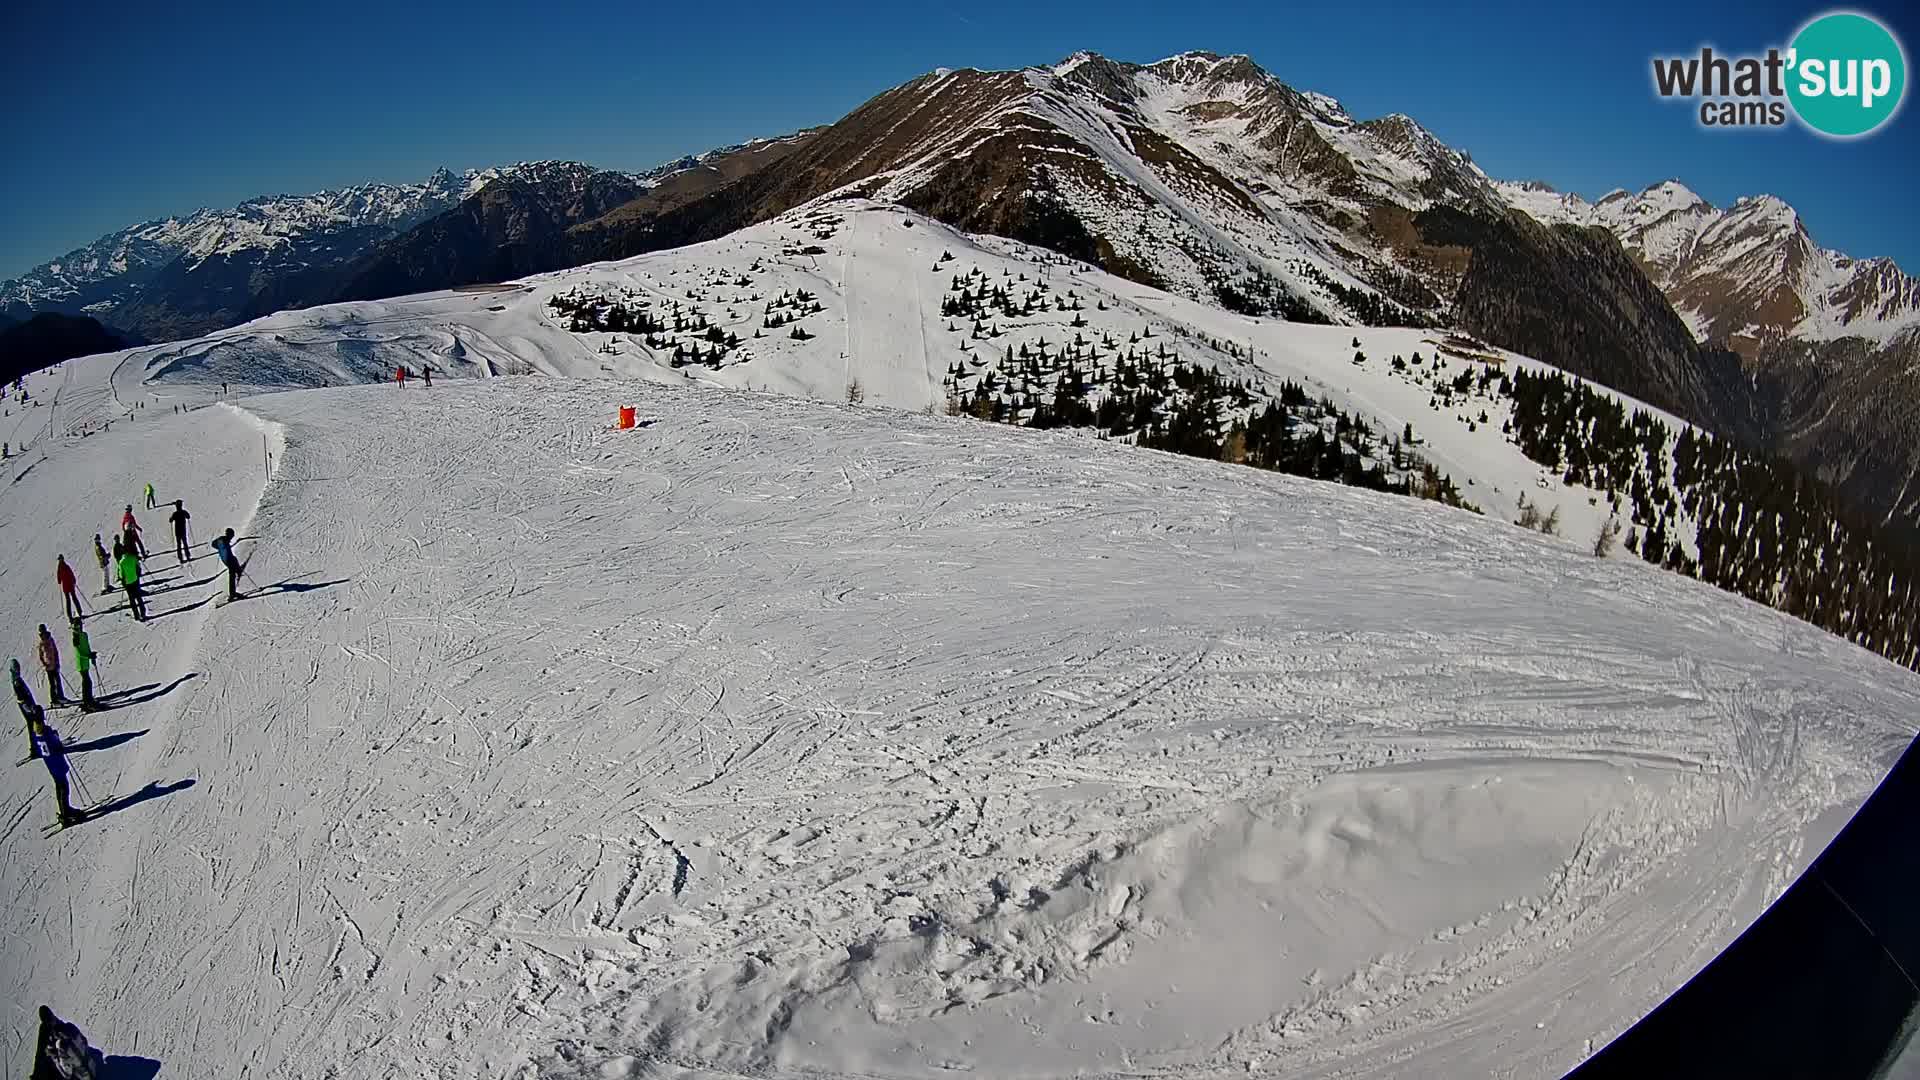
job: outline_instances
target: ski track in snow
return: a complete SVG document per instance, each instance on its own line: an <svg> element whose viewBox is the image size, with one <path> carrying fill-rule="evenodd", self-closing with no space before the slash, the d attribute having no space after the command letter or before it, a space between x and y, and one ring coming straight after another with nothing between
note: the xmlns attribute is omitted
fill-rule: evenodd
<svg viewBox="0 0 1920 1080"><path fill-rule="evenodd" d="M1824 844L1914 731L1915 677L1843 641L1700 584L1437 506L1051 433L713 388L525 378L309 391L172 415L161 400L205 401L198 384L153 382L116 358L34 377L66 419L16 409L7 422L62 432L135 399L162 403L86 439L46 439L0 471L0 600L24 657L34 623L58 612L52 556L64 550L87 581L90 540L148 480L193 511L196 542L236 524L258 595L216 610L217 569L203 556L151 606L186 609L141 627L112 612L90 623L109 692L195 675L162 698L95 717L55 716L70 741L143 733L74 761L96 796L195 781L46 840L28 826L52 817L43 769L11 769L2 785L6 910L0 957L10 1061L25 1062L42 1000L113 1052L147 1054L181 1077L903 1076L1544 1074L1561 1070L1624 1027L1732 939ZM910 267L868 262L869 244L843 273L851 352L883 351L914 327L861 300ZM875 395L926 392L921 370L861 363ZM615 405L639 403L655 423L636 432L609 430ZM158 538L165 514L135 510Z"/></svg>

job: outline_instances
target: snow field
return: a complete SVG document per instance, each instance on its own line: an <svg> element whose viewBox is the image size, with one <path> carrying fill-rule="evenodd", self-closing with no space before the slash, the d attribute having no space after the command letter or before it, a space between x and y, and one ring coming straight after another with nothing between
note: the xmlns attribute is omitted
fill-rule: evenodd
<svg viewBox="0 0 1920 1080"><path fill-rule="evenodd" d="M116 1052L141 1052L188 1076L994 1075L1365 1075L1553 1072L1621 1029L1726 943L1825 841L1912 732L1913 676L1821 632L1699 585L1439 507L1052 433L697 387L528 378L312 391L135 420L0 475L0 527L17 552L0 576L10 626L54 605L52 552L75 551L145 478L188 497L200 533L252 512L250 573L268 594L136 625L110 614L93 629L110 677L144 683L198 673L166 697L74 725L70 739L145 732L77 763L95 789L196 781L47 841L28 826L51 813L43 774L7 773L5 1001L51 1003ZM261 488L260 423L283 433L273 480ZM637 403L653 425L612 432L615 405ZM26 1004L8 1026L16 1061L32 1029Z"/></svg>

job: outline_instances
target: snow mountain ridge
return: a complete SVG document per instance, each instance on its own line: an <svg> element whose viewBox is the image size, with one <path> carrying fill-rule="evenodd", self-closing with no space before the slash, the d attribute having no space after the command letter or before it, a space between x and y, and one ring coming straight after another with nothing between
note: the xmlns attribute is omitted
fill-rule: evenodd
<svg viewBox="0 0 1920 1080"><path fill-rule="evenodd" d="M1334 97L1294 89L1244 56L1189 51L1148 65L1126 64L1083 51L1058 64L1012 72L940 71L882 95L938 104L942 125L927 124L924 140L890 156L877 196L917 206L931 201L924 188L960 176L959 160L1036 156L1025 170L1037 193L1055 197L1140 276L1202 299L1217 296L1219 283L1248 272L1272 275L1316 313L1337 322L1374 321L1381 312L1359 310L1343 288L1374 294L1390 316L1445 318L1459 275L1397 237L1396 211L1415 213L1440 207L1486 216L1516 207L1549 224L1599 225L1611 231L1645 268L1702 341L1726 341L1747 354L1762 339L1860 337L1882 344L1920 324L1920 287L1888 259L1858 260L1814 244L1794 209L1773 195L1752 196L1719 211L1674 180L1633 195L1615 191L1595 204L1533 184L1497 180L1404 113L1357 121Z"/></svg>
<svg viewBox="0 0 1920 1080"><path fill-rule="evenodd" d="M1634 193L1616 188L1593 203L1539 184L1499 182L1495 185L1510 204L1545 222L1603 227L1614 234L1639 261L1702 339L1724 341L1747 356L1785 338L1826 341L1853 336L1883 345L1920 327L1920 284L1887 258L1857 259L1816 244L1793 207L1773 195L1744 196L1721 210L1673 178Z"/></svg>
<svg viewBox="0 0 1920 1080"><path fill-rule="evenodd" d="M460 203L496 181L575 187L596 174L623 177L644 189L684 169L696 168L718 150L670 162L642 173L624 173L569 161L543 160L455 172L441 167L420 183L369 183L312 193L258 196L229 209L206 208L130 226L0 284L0 310L60 310L92 314L111 325L117 312L140 303L149 285L164 291L170 278L193 273L212 260L243 262L248 274L283 274L344 261Z"/></svg>
<svg viewBox="0 0 1920 1080"><path fill-rule="evenodd" d="M438 216L396 238L383 225L288 242L260 266L252 253L174 261L110 303L75 295L66 300L153 339L186 338L282 307L483 283L709 240L836 193L896 202L966 231L1030 242L1138 282L1248 314L1341 324L1451 326L1613 387L1764 451L1784 453L1880 520L1920 530L1920 400L1913 282L1885 260L1857 261L1818 248L1786 205L1763 197L1717 212L1676 184L1595 204L1497 180L1403 113L1357 121L1334 97L1290 87L1246 57L1190 52L1139 65L1081 52L1059 63L1013 71L942 69L883 92L835 124L777 143L780 153L744 155L668 197L596 198L580 220L544 212L541 199L505 200L438 229ZM1608 232L1546 228L1540 221L1602 225ZM372 265L336 263L371 251Z"/></svg>
<svg viewBox="0 0 1920 1080"><path fill-rule="evenodd" d="M1814 244L1790 207L1770 195L1744 199L1721 212L1672 180L1633 195L1616 190L1593 204L1533 182L1497 181L1404 113L1359 121L1328 94L1295 90L1245 56L1187 52L1141 66L1082 51L1062 62L1009 72L943 68L879 95L859 112L879 107L892 122L842 170L860 192L930 210L934 178L950 184L969 162L1022 174L1038 197L1062 202L1120 270L1204 299L1250 275L1269 275L1297 298L1301 313L1343 322L1444 318L1459 272L1406 248L1399 224L1379 216L1444 207L1487 215L1512 206L1544 222L1603 226L1632 251L1700 337L1728 341L1745 352L1761 337L1857 335L1882 342L1920 322L1920 288L1886 259L1856 260ZM206 209L128 227L0 285L0 310L49 309L107 314L127 297L129 282L177 258L191 267L211 257L270 250L291 267L330 257L314 236L364 229L402 231L502 178L539 182L592 167L566 162L527 162L454 174L444 168L418 184L368 184L304 195L261 196L229 210ZM629 177L645 186L748 144L684 158ZM968 229L996 222L984 208L970 221L934 214ZM1013 197L1011 185L979 192L991 203Z"/></svg>
<svg viewBox="0 0 1920 1080"><path fill-rule="evenodd" d="M948 71L916 79L864 106L895 122L860 174L847 178L861 193L927 210L958 225L1035 239L1019 220L1021 191L1011 178L1079 223L1085 250L1109 269L1201 299L1215 300L1223 289L1256 288L1287 297L1302 313L1337 322L1369 321L1353 308L1353 294L1376 297L1404 321L1436 314L1445 305L1434 295L1403 303L1380 293L1418 272L1386 245L1357 236L1356 225L1381 201L1417 211L1438 202L1485 207L1498 205L1497 193L1476 166L1403 115L1358 123L1330 96L1298 93L1244 57L1188 52L1150 65L1128 64L1081 52L1062 64L1013 72ZM972 213L943 214L942 193L957 186L986 203Z"/></svg>
<svg viewBox="0 0 1920 1080"><path fill-rule="evenodd" d="M114 353L117 402L224 384L266 390L389 381L399 366L447 377L533 374L727 386L820 400L840 400L856 383L866 401L912 411L941 410L986 388L1011 403L1052 393L1052 374L1037 379L1025 370L1030 355L1110 374L1124 357L1164 357L1243 382L1260 398L1278 396L1289 382L1371 424L1382 441L1414 432L1408 454L1434 465L1489 515L1512 519L1526 500L1558 512L1570 542L1584 546L1615 511L1608 495L1528 460L1502 430L1513 404L1481 390L1454 390L1462 373L1551 372L1548 365L1439 330L1313 325L1249 316L1145 286L1015 240L966 234L894 204L833 195L725 237L694 246L529 277L513 284L282 312L200 338ZM948 313L959 296L983 296L1003 289L1025 308L1013 315ZM67 405L49 434L83 434L109 417ZM1682 430L1686 423L1638 401L1597 388Z"/></svg>
<svg viewBox="0 0 1920 1080"><path fill-rule="evenodd" d="M1784 454L1843 493L1862 512L1906 529L1920 529L1920 455L1909 435L1920 412L1911 334L1899 302L1870 302L1867 286L1830 294L1825 340L1781 339L1758 353L1732 351L1710 326L1745 326L1783 294L1770 258L1746 239L1748 216L1775 213L1778 200L1758 200L1705 239L1731 244L1710 264L1733 267L1742 276L1650 277L1646 262L1608 230L1551 226L1509 205L1509 195L1549 203L1521 185L1500 186L1470 159L1403 114L1358 121L1333 97L1293 89L1245 57L1188 52L1151 64L1129 64L1083 52L1057 64L1013 71L939 70L886 91L812 137L776 167L751 174L695 203L597 237L593 258L617 258L712 239L830 195L869 197L906 206L970 233L1005 236L1052 250L1131 280L1246 314L1340 324L1458 327L1675 413L1761 452ZM1617 209L1622 230L1651 210L1636 232L1641 251L1687 250L1693 267L1709 249L1657 220L1685 212L1686 197L1669 190L1677 205Z"/></svg>
<svg viewBox="0 0 1920 1080"><path fill-rule="evenodd" d="M505 169L479 169L457 174L443 168L416 184L371 183L301 195L263 195L226 210L208 208L144 222L108 235L0 285L0 304L29 306L59 304L90 295L90 287L179 258L194 264L210 257L254 249L283 248L308 235L336 229L375 226L397 229L448 207L498 177L545 169L559 163L527 163ZM84 305L83 310L112 302L103 298Z"/></svg>

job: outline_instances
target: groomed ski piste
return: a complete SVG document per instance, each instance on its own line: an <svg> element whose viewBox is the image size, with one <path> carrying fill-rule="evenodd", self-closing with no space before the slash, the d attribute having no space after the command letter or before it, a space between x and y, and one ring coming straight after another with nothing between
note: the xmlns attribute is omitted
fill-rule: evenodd
<svg viewBox="0 0 1920 1080"><path fill-rule="evenodd" d="M109 1053L144 1055L179 1077L1554 1076L1624 1029L1734 938L1825 844L1913 735L1920 685L1911 673L1812 627L1687 579L1505 524L1498 497L1546 483L1506 442L1422 415L1427 392L1349 363L1355 335L1371 355L1413 348L1434 332L1301 327L1235 316L1080 270L1085 315L1251 343L1251 367L1306 379L1388 423L1403 407L1486 515L1060 433L922 413L958 345L916 279L946 249L996 275L1034 254L858 206L808 255L790 255L797 217L705 246L474 291L287 313L210 338L76 361L32 377L0 426L18 456L0 465L0 612L30 675L33 627L58 615L56 553L80 572L111 712L50 714L100 815L55 835L45 770L33 763L5 773L0 984L9 1075L27 1071L36 1006L48 1003ZM671 365L553 325L544 298L588 282L652 285L741 272L760 259L766 295L807 287L821 301L804 342L771 332L717 370ZM150 623L136 624L100 591L88 547L130 501L150 537ZM230 525L242 536L249 596L225 607L205 541ZM146 482L192 511L197 561L175 569ZM390 385L392 365L428 361L434 387ZM865 406L834 401L853 377L870 391Z"/></svg>

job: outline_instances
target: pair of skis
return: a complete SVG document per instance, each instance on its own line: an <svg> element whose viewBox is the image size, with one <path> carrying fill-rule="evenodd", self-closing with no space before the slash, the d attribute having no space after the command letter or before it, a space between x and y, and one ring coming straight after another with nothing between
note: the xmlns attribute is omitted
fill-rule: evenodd
<svg viewBox="0 0 1920 1080"><path fill-rule="evenodd" d="M215 597L215 607L223 607L239 599L244 599L251 594L242 593L237 595ZM235 580L246 578L246 569L251 559L251 555L247 560L241 561L238 568L234 573Z"/></svg>
<svg viewBox="0 0 1920 1080"><path fill-rule="evenodd" d="M96 805L82 808L75 807L76 819L70 822L58 820L41 825L41 830L43 837L50 837L73 827L84 824L96 816L100 806Z"/></svg>

